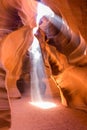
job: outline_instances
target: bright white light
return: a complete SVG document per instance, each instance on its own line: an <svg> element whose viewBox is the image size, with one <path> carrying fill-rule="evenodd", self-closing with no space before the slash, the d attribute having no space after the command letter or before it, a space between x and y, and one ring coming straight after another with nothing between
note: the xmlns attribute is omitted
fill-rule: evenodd
<svg viewBox="0 0 87 130"><path fill-rule="evenodd" d="M54 103L45 101L40 101L42 102L31 102L29 103L37 107L44 109L49 109L57 107L58 106Z"/></svg>
<svg viewBox="0 0 87 130"><path fill-rule="evenodd" d="M37 26L40 20L43 16L49 16L54 17L54 14L52 10L48 7L43 4L39 3L38 6L38 11L37 9L38 14L37 19Z"/></svg>
<svg viewBox="0 0 87 130"><path fill-rule="evenodd" d="M41 50L40 47L39 42L35 36L32 44L30 49L29 47L29 53L30 51L33 55L34 60L36 61L40 58L41 54Z"/></svg>
<svg viewBox="0 0 87 130"><path fill-rule="evenodd" d="M34 35L34 39L32 44L30 48L29 47L29 51L35 54L35 53L39 46L39 43L36 37Z"/></svg>
<svg viewBox="0 0 87 130"><path fill-rule="evenodd" d="M38 29L38 26L33 29L33 34L35 34Z"/></svg>

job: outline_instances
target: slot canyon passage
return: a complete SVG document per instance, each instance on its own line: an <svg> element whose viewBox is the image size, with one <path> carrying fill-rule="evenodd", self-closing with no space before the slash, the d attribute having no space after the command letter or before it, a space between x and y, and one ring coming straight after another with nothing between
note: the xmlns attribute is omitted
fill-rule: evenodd
<svg viewBox="0 0 87 130"><path fill-rule="evenodd" d="M14 0L0 0L0 130L57 130L87 130L87 15L87 0L81 0L77 1L73 0Z"/></svg>

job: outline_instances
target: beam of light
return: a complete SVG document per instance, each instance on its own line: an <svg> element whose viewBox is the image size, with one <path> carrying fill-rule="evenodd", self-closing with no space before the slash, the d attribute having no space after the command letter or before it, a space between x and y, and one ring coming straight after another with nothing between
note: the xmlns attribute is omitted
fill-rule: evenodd
<svg viewBox="0 0 87 130"><path fill-rule="evenodd" d="M29 48L30 55L31 65L32 63L31 76L31 98L32 102L29 102L33 105L39 107L43 109L49 109L57 106L56 104L52 102L44 101L43 98L45 94L45 90L46 88L44 87L50 87L48 82L43 82L44 79L47 79L47 76L45 72L45 68L42 55L40 47L39 42L35 36L31 47L32 48ZM36 26L33 30L33 34L35 34L38 28L38 24L40 20L44 15L54 17L54 14L52 10L48 7L40 3L38 5L38 11L37 22L36 20L37 24L37 28Z"/></svg>
<svg viewBox="0 0 87 130"><path fill-rule="evenodd" d="M33 101L38 101L36 100L41 101L42 101L42 98L41 93L44 93L45 89L45 83L43 81L44 78L47 78L45 73L45 69L44 65L41 51L39 43L37 39L37 38L34 37L34 39L31 47L29 53L30 51L30 57L32 66L31 75L31 97Z"/></svg>
<svg viewBox="0 0 87 130"><path fill-rule="evenodd" d="M38 107L42 109L49 109L57 107L57 105L55 103L46 101L43 101L39 102L30 102L31 105Z"/></svg>
<svg viewBox="0 0 87 130"><path fill-rule="evenodd" d="M47 78L46 76L45 69L42 56L39 43L37 39L37 38L34 37L34 38L30 51L30 56L32 63L31 79L31 100L30 104L32 104L34 106L44 109L49 109L53 108L57 106L56 104L52 102L44 101L43 98L42 93L41 95L40 91L46 91L43 89L47 89L45 88L44 87L44 83L40 80L43 80L43 78ZM45 87L49 87L49 83L47 81L46 85L48 85ZM40 85L39 82L42 82ZM39 78L38 76L39 74ZM40 88L41 87L43 88Z"/></svg>

